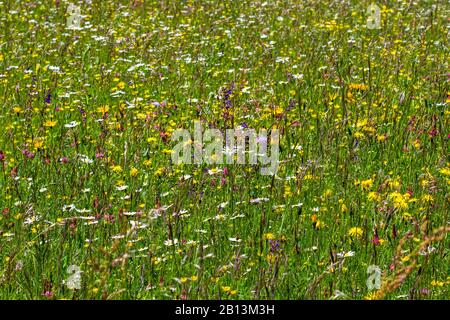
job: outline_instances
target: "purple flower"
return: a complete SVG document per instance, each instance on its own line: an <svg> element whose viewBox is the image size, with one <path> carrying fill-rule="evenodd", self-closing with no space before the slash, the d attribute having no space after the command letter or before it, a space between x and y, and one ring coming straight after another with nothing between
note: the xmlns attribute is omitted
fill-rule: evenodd
<svg viewBox="0 0 450 320"><path fill-rule="evenodd" d="M271 252L275 252L280 249L280 245L279 240L269 240L270 246L270 250Z"/></svg>
<svg viewBox="0 0 450 320"><path fill-rule="evenodd" d="M50 104L51 100L51 93L50 89L47 93L47 95L45 99L45 103Z"/></svg>
<svg viewBox="0 0 450 320"><path fill-rule="evenodd" d="M33 158L35 157L35 154L31 152L30 153L27 149L23 149L25 150L22 150L22 154L28 158L32 159Z"/></svg>
<svg viewBox="0 0 450 320"><path fill-rule="evenodd" d="M428 295L430 293L429 289L425 288L422 288L420 292L421 292L422 295Z"/></svg>
<svg viewBox="0 0 450 320"><path fill-rule="evenodd" d="M292 110L295 106L295 101L294 99L290 99L288 108L287 109L288 111Z"/></svg>

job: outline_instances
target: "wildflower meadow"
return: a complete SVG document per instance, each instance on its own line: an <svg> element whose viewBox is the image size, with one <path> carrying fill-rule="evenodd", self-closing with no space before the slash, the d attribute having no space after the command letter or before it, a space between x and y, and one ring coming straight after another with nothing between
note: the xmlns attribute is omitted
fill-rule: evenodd
<svg viewBox="0 0 450 320"><path fill-rule="evenodd" d="M443 0L140 0L25 0L0 0L0 299L160 299L175 300L234 299L239 300L450 299L450 51L450 2Z"/></svg>

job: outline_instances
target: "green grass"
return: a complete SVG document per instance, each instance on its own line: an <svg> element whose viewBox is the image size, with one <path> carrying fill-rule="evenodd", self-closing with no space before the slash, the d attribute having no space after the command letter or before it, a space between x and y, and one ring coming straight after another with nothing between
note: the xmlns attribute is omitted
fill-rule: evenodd
<svg viewBox="0 0 450 320"><path fill-rule="evenodd" d="M94 1L80 4L83 30L66 30L67 1L2 1L0 24L0 160L0 299L353 299L448 299L450 295L450 210L449 5L442 1L380 1L381 28L366 29L368 1L215 1ZM172 165L170 134L178 128L192 129L195 120L201 120L204 127L233 128L243 123L254 129L277 127L281 131L279 168L276 177L260 175L258 166L227 164L227 174L211 165ZM366 288L368 265L378 265L382 272L380 291ZM74 264L82 270L80 289L70 289L68 268ZM231 108L226 109L223 91L231 90ZM249 200L268 198L255 204ZM65 127L74 120L79 125Z"/></svg>

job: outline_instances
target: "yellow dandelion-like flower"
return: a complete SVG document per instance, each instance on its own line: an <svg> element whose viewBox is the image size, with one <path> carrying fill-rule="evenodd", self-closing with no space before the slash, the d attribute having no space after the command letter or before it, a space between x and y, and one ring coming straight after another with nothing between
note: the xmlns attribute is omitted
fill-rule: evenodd
<svg viewBox="0 0 450 320"><path fill-rule="evenodd" d="M122 167L119 165L113 165L115 166L111 166L111 170L116 173L119 173L123 171Z"/></svg>
<svg viewBox="0 0 450 320"><path fill-rule="evenodd" d="M133 167L130 169L130 174L133 178L134 177L138 174L139 170L137 168Z"/></svg>
<svg viewBox="0 0 450 320"><path fill-rule="evenodd" d="M33 144L34 148L37 149L42 148L44 141L42 139L38 139L34 141Z"/></svg>
<svg viewBox="0 0 450 320"><path fill-rule="evenodd" d="M273 240L275 239L275 235L272 233L266 233L263 235L263 239L268 240Z"/></svg>
<svg viewBox="0 0 450 320"><path fill-rule="evenodd" d="M379 202L381 200L381 196L376 192L369 192L368 196L368 200L375 202Z"/></svg>
<svg viewBox="0 0 450 320"><path fill-rule="evenodd" d="M364 300L376 300L380 299L379 294L379 292L377 291L375 291L370 293L364 297Z"/></svg>
<svg viewBox="0 0 450 320"><path fill-rule="evenodd" d="M361 228L357 227L353 227L349 229L348 234L348 235L353 237L360 238L363 234L363 230Z"/></svg>
<svg viewBox="0 0 450 320"><path fill-rule="evenodd" d="M367 190L371 188L373 184L373 179L369 179L361 181L360 186L361 184L361 189L363 190Z"/></svg>
<svg viewBox="0 0 450 320"><path fill-rule="evenodd" d="M283 112L283 108L279 107L278 107L276 108L275 109L275 115L277 115L277 116L282 114Z"/></svg>
<svg viewBox="0 0 450 320"><path fill-rule="evenodd" d="M98 113L102 113L103 115L109 111L109 106L107 105L99 107L98 106L97 111Z"/></svg>
<svg viewBox="0 0 450 320"><path fill-rule="evenodd" d="M398 192L394 192L390 194L390 198L391 198L395 209L406 209L408 208L408 204L407 201L411 195L407 194L408 196L403 195Z"/></svg>
<svg viewBox="0 0 450 320"><path fill-rule="evenodd" d="M23 109L20 107L14 107L13 110L14 113L21 113Z"/></svg>
<svg viewBox="0 0 450 320"><path fill-rule="evenodd" d="M354 137L358 139L362 139L364 137L364 133L360 132L361 131L357 131L354 133Z"/></svg>
<svg viewBox="0 0 450 320"><path fill-rule="evenodd" d="M58 123L56 122L58 121L48 120L42 124L46 127L53 127Z"/></svg>

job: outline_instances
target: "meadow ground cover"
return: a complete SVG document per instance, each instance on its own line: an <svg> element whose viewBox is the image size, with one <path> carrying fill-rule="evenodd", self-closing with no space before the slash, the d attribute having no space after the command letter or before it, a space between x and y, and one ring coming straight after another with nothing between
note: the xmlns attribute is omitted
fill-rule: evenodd
<svg viewBox="0 0 450 320"><path fill-rule="evenodd" d="M374 1L381 11L368 11L370 1L342 0L204 1L24 1L0 0L0 18L0 299L448 299L450 295L450 171L449 2L442 0ZM173 163L173 133L183 128L193 133L196 120L206 129L254 128L280 131L276 175L262 175L260 163Z"/></svg>

